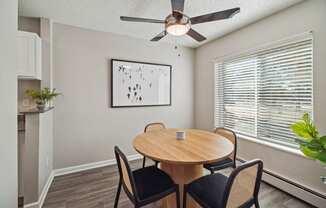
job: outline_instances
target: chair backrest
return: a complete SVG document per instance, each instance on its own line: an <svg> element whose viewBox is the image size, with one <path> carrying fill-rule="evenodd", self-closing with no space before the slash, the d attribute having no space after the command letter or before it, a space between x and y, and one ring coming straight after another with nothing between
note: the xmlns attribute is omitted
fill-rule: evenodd
<svg viewBox="0 0 326 208"><path fill-rule="evenodd" d="M239 207L249 201L259 196L258 195L262 176L263 166L263 162L257 159L245 163L238 167L233 171L229 177L227 185L224 194L222 207L233 208Z"/></svg>
<svg viewBox="0 0 326 208"><path fill-rule="evenodd" d="M119 171L120 179L125 189L127 189L127 190L132 197L136 198L137 195L136 190L135 184L132 172L127 159L123 152L116 146L115 145L114 149L118 167Z"/></svg>
<svg viewBox="0 0 326 208"><path fill-rule="evenodd" d="M234 150L232 154L230 156L231 159L235 161L236 160L237 148L237 137L235 133L231 130L224 128L216 128L215 131L215 133L220 135L226 138L234 144Z"/></svg>
<svg viewBox="0 0 326 208"><path fill-rule="evenodd" d="M155 122L157 123L151 123L146 125L144 131L144 132L155 131L161 130L166 128L164 124L159 122Z"/></svg>

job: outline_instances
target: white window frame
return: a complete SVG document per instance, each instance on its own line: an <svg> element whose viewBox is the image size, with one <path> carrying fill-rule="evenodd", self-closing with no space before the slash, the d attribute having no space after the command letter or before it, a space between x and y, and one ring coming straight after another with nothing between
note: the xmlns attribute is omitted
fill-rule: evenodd
<svg viewBox="0 0 326 208"><path fill-rule="evenodd" d="M216 58L213 60L214 70L214 74L213 78L214 88L213 93L214 91L214 128L219 127L216 121L216 114L219 112L216 112L216 106L218 102L216 94L216 89L217 89L216 85L218 84L216 78L217 69L216 65L225 61L238 58L244 56L249 56L256 53L267 50L286 45L307 39L311 39L312 43L312 81L311 79L312 85L312 91L311 98L312 96L311 107L311 116L313 120L314 118L314 60L314 44L313 31L307 32L280 40L265 44L253 49L245 50L239 53L232 54ZM298 155L302 156L302 153L298 150L298 146L290 145L288 143L282 146L281 142L274 142L253 137L241 134L236 132L237 136L243 139L278 149ZM256 134L257 136L257 121L258 113L256 113L256 118L255 122ZM258 92L256 95L256 102L257 100ZM257 77L256 80L257 83Z"/></svg>

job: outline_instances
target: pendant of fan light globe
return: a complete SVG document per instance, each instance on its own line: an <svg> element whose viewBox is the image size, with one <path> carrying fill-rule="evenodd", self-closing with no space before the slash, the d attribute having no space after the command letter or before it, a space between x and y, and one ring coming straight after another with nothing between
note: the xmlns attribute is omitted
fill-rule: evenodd
<svg viewBox="0 0 326 208"><path fill-rule="evenodd" d="M184 35L190 30L191 26L190 18L187 16L181 13L179 13L179 16L175 17L175 16L171 14L166 18L166 22L165 27L167 32L172 35L176 36L180 36Z"/></svg>

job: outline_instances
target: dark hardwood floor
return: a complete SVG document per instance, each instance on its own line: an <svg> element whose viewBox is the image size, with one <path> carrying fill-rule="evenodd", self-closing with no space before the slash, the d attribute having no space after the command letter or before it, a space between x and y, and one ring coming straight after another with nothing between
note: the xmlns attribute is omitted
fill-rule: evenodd
<svg viewBox="0 0 326 208"><path fill-rule="evenodd" d="M116 166L111 166L107 167L99 168L57 177L54 178L44 203L43 208L112 208L114 203L118 180L118 178ZM283 192L263 183L261 187L259 196L261 208L311 208L313 207ZM133 207L127 198L123 191L121 195L120 194L119 208L126 208ZM141 166L141 161L135 161L130 163L133 169L140 168ZM147 205L147 208L159 208L159 203ZM228 175L231 170L226 170L222 173Z"/></svg>

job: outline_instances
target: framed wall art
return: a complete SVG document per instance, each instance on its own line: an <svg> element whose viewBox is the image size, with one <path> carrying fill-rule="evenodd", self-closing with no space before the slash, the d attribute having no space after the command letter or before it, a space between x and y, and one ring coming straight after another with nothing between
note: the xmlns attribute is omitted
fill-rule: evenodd
<svg viewBox="0 0 326 208"><path fill-rule="evenodd" d="M111 62L111 107L115 108L122 107L133 107L156 106L167 106L171 105L171 89L172 69L172 65L159 64L140 62L112 59Z"/></svg>

